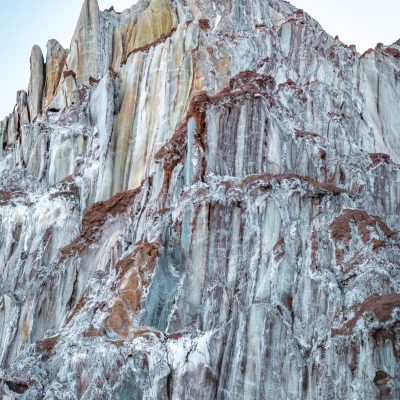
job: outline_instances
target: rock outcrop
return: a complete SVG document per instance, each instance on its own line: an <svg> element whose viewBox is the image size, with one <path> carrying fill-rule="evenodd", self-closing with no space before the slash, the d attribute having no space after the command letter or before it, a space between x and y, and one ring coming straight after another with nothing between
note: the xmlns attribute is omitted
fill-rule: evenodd
<svg viewBox="0 0 400 400"><path fill-rule="evenodd" d="M29 97L29 107L30 117L33 122L42 110L43 92L45 81L45 71L43 55L41 50L39 46L35 45L32 49L30 60L31 72L28 91Z"/></svg>
<svg viewBox="0 0 400 400"><path fill-rule="evenodd" d="M398 399L400 395L400 167L400 43L378 46L362 55L325 32L308 14L281 0L225 1L183 0L141 0L123 13L99 10L96 0L86 0L69 50L64 50L55 40L49 41L45 65L41 50L35 45L31 58L31 77L28 92L19 91L14 111L0 123L0 391L2 399L226 399Z"/></svg>
<svg viewBox="0 0 400 400"><path fill-rule="evenodd" d="M44 108L47 109L49 104L51 103L55 95L60 82L63 70L66 63L66 59L68 55L68 51L63 48L56 40L53 39L48 41L47 45L46 68L46 74L45 72L46 79L44 91Z"/></svg>

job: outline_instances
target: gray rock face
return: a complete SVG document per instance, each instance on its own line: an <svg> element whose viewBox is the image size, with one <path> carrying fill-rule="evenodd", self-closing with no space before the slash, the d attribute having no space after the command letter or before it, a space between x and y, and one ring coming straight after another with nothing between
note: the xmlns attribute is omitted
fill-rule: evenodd
<svg viewBox="0 0 400 400"><path fill-rule="evenodd" d="M258 399L399 399L400 393L400 253L398 228L400 220L400 41L388 46L380 45L362 55L324 32L318 23L286 2L275 0L234 1L170 0L144 0L119 14L112 9L100 12L96 1L86 0L68 53L54 41L49 42L45 67L40 49L33 48L29 92L19 92L15 110L0 123L0 388L2 399Z"/></svg>
<svg viewBox="0 0 400 400"><path fill-rule="evenodd" d="M103 71L101 71L101 41L100 20L100 11L96 0L85 0L79 20L73 37L71 43L71 51L67 61L68 69L75 72L78 84L85 83L89 80L89 77L98 78Z"/></svg>
<svg viewBox="0 0 400 400"><path fill-rule="evenodd" d="M43 92L45 81L45 71L43 55L41 50L39 46L35 45L32 49L30 60L31 70L28 93L29 99L29 105L30 117L32 121L37 117L42 110Z"/></svg>

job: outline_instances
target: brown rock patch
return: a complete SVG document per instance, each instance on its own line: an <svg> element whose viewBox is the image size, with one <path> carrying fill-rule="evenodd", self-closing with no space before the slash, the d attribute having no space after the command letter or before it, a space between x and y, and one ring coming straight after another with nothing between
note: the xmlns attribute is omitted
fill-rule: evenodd
<svg viewBox="0 0 400 400"><path fill-rule="evenodd" d="M111 307L110 316L106 319L105 326L111 329L119 335L125 337L129 335L132 324L132 317L140 310L142 301L152 281L152 275L158 259L159 251L156 245L145 242L136 248L134 252L118 262L116 268L119 273L118 279L113 287L118 295Z"/></svg>
<svg viewBox="0 0 400 400"><path fill-rule="evenodd" d="M90 244L95 242L98 238L99 232L109 217L114 217L127 211L130 206L133 205L135 199L141 188L119 193L107 200L96 203L88 209L83 219L81 234L68 245L60 249L61 255L61 261L73 254L82 254L86 247Z"/></svg>
<svg viewBox="0 0 400 400"><path fill-rule="evenodd" d="M285 255L285 242L283 237L281 237L275 245L273 249L273 251L274 257L276 262L280 262L283 258Z"/></svg>
<svg viewBox="0 0 400 400"><path fill-rule="evenodd" d="M8 204L14 199L19 198L24 196L24 193L20 191L0 191L0 206L4 206Z"/></svg>
<svg viewBox="0 0 400 400"><path fill-rule="evenodd" d="M82 331L82 336L85 337L102 337L106 335L104 328L94 328L92 325L89 329L83 332Z"/></svg>
<svg viewBox="0 0 400 400"><path fill-rule="evenodd" d="M64 79L65 79L70 76L72 76L75 80L76 78L76 73L74 71L70 70L66 71L64 71L63 74Z"/></svg>
<svg viewBox="0 0 400 400"><path fill-rule="evenodd" d="M391 56L395 58L400 58L400 51L394 48L390 47L389 47L384 50L384 53Z"/></svg>
<svg viewBox="0 0 400 400"><path fill-rule="evenodd" d="M389 228L379 217L369 215L367 212L360 210L345 209L339 217L335 219L330 226L331 236L334 241L337 248L336 251L336 257L337 261L342 261L344 257L344 250L337 247L337 243L341 242L347 245L349 244L352 238L351 224L355 224L357 227L363 243L366 244L370 242L371 236L370 230L374 230L378 234L377 228L378 226L388 240L397 240L397 233ZM386 243L381 240L372 239L373 250L377 251Z"/></svg>
<svg viewBox="0 0 400 400"><path fill-rule="evenodd" d="M305 130L296 130L295 133L296 137L300 139L311 139L312 143L316 144L314 143L316 143L315 137L316 139L319 135L317 133L304 131Z"/></svg>
<svg viewBox="0 0 400 400"><path fill-rule="evenodd" d="M348 333L355 327L358 320L363 317L364 314L368 312L372 313L377 319L379 322L384 323L390 320L392 311L396 308L400 308L400 294L392 294L385 296L376 296L367 298L364 302L349 309L348 312L353 311L355 312L355 316L350 320L346 322L343 328L335 330L334 329L332 333L335 335L342 335Z"/></svg>
<svg viewBox="0 0 400 400"><path fill-rule="evenodd" d="M4 382L10 390L16 393L21 394L25 393L29 388L29 386L31 382L27 382L17 381L6 380Z"/></svg>
<svg viewBox="0 0 400 400"><path fill-rule="evenodd" d="M99 83L100 81L100 79L97 79L91 76L90 75L89 80L90 85L95 85Z"/></svg>
<svg viewBox="0 0 400 400"><path fill-rule="evenodd" d="M265 180L270 181L274 179L281 183L285 180L293 180L297 179L303 182L305 182L317 188L330 193L335 196L339 196L341 194L347 191L330 183L325 183L319 182L308 177L296 174L264 174L262 175L252 175L243 179L243 184L248 185L252 184L258 180Z"/></svg>
<svg viewBox="0 0 400 400"><path fill-rule="evenodd" d="M200 19L198 22L200 29L205 30L211 29L210 28L210 24L208 19Z"/></svg>
<svg viewBox="0 0 400 400"><path fill-rule="evenodd" d="M390 156L388 154L380 153L370 153L369 155L371 162L369 166L367 167L370 169L382 163L383 164L389 164L391 159L390 160Z"/></svg>
<svg viewBox="0 0 400 400"><path fill-rule="evenodd" d="M49 338L38 340L35 343L35 352L42 354L44 358L46 358L50 357L51 353L52 353L54 348L57 344L61 337L57 335Z"/></svg>
<svg viewBox="0 0 400 400"><path fill-rule="evenodd" d="M114 7L115 6L113 6L109 7L110 8L104 10L104 12L112 13L113 12L116 14L121 14L121 12L117 12Z"/></svg>

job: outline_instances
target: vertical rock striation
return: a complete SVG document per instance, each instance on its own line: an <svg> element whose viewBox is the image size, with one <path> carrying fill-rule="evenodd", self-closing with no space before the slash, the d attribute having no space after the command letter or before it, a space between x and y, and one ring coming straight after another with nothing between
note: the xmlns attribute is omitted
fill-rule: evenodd
<svg viewBox="0 0 400 400"><path fill-rule="evenodd" d="M57 91L61 78L68 54L68 51L64 49L56 40L53 39L48 41L47 46L46 67L46 71L45 75L46 79L44 93L44 108L49 105L52 101Z"/></svg>
<svg viewBox="0 0 400 400"><path fill-rule="evenodd" d="M69 51L54 40L48 41L46 63L38 46L32 48L30 89L18 92L15 109L0 124L0 396L4 399L225 399L398 399L400 395L400 250L399 237L400 185L400 41L388 46L380 44L363 55L329 35L309 15L282 0L226 1L178 0L142 0L120 14L112 8L101 12L95 0L85 0Z"/></svg>
<svg viewBox="0 0 400 400"><path fill-rule="evenodd" d="M29 99L29 106L30 116L32 121L39 115L42 110L43 92L45 80L45 69L43 55L41 50L39 46L35 45L32 49L30 61L31 69L31 73L30 77L28 93Z"/></svg>

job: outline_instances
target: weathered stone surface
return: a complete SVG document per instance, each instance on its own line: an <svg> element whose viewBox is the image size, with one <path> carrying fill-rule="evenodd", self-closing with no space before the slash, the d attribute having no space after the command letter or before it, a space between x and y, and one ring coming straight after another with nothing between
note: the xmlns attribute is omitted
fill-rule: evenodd
<svg viewBox="0 0 400 400"><path fill-rule="evenodd" d="M85 0L82 9L71 43L71 47L67 62L67 69L75 72L78 86L81 84L87 84L90 77L99 78L105 71L109 65L110 50L106 44L101 42L105 40L108 41L108 29L103 23L103 18L101 14L96 0Z"/></svg>
<svg viewBox="0 0 400 400"><path fill-rule="evenodd" d="M61 79L63 70L65 65L68 54L68 50L66 50L55 40L53 39L48 41L47 45L46 68L46 78L44 96L45 96L44 105L45 109L50 104L53 99L55 95Z"/></svg>
<svg viewBox="0 0 400 400"><path fill-rule="evenodd" d="M400 47L380 45L362 55L324 32L317 22L285 1L269 0L211 2L199 0L142 0L120 14L111 9L100 13L96 0L86 0L68 53L51 40L40 92L38 62L33 63L29 95L19 91L16 108L0 125L0 391L4 399L299 399L398 399L400 395L400 246L399 242L400 178L400 109ZM32 118L32 100L42 94L45 81L44 110L36 103L37 119ZM41 60L38 48L31 59Z"/></svg>
<svg viewBox="0 0 400 400"><path fill-rule="evenodd" d="M176 24L176 18L171 8L170 2L167 0L151 0L151 2L147 9L136 19L132 20L123 33L125 45L124 50L125 59L131 52L154 42L162 36L169 34Z"/></svg>
<svg viewBox="0 0 400 400"><path fill-rule="evenodd" d="M43 55L41 50L39 46L35 45L32 49L30 60L31 72L29 84L28 94L29 98L29 104L30 118L32 121L38 116L42 109L43 93L45 81L45 69Z"/></svg>

